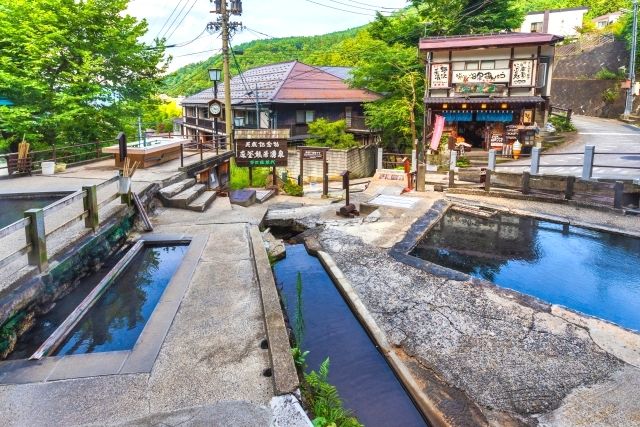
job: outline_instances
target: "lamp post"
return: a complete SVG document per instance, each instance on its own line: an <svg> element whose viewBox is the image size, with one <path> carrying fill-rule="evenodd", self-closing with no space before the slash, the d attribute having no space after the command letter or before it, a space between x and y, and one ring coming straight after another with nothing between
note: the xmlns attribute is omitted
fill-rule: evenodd
<svg viewBox="0 0 640 427"><path fill-rule="evenodd" d="M221 76L222 70L217 68L213 68L208 70L210 80L214 83L214 101L215 99L217 102L218 92L217 83L221 80ZM213 125L214 129L214 142L216 145L216 150L218 147L218 128L217 124L218 120L218 115L214 113L214 120ZM226 120L230 120L227 117Z"/></svg>

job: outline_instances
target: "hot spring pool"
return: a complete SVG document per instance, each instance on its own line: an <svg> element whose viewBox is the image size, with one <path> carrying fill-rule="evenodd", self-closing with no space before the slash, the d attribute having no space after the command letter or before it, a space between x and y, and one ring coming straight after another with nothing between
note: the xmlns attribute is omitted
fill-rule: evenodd
<svg viewBox="0 0 640 427"><path fill-rule="evenodd" d="M449 210L419 242L410 255L493 282L501 286L534 296L553 304L558 304L583 313L607 320L627 328L640 331L640 239L547 221L498 213L487 217Z"/></svg>

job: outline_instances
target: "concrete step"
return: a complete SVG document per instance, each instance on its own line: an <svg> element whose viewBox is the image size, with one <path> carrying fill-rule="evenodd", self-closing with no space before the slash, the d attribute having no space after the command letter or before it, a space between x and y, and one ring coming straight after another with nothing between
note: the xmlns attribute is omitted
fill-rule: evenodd
<svg viewBox="0 0 640 427"><path fill-rule="evenodd" d="M195 178L182 180L174 184L168 186L160 190L161 197L165 199L169 199L173 197L183 191L195 185Z"/></svg>
<svg viewBox="0 0 640 427"><path fill-rule="evenodd" d="M262 203L266 201L274 195L275 195L275 190L271 189L256 189L256 200L258 203Z"/></svg>
<svg viewBox="0 0 640 427"><path fill-rule="evenodd" d="M204 184L196 184L184 190L171 198L167 199L167 204L171 207L178 208L187 209L187 206L201 195L203 194L206 188Z"/></svg>
<svg viewBox="0 0 640 427"><path fill-rule="evenodd" d="M205 191L198 197L190 203L185 207L190 210L200 212L204 212L209 206L216 198L216 191Z"/></svg>

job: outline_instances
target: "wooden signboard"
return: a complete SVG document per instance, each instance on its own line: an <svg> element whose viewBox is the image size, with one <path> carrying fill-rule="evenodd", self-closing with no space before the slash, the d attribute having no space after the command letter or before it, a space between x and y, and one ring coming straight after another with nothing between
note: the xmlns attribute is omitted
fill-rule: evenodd
<svg viewBox="0 0 640 427"><path fill-rule="evenodd" d="M507 143L511 143L515 141L517 139L519 139L519 129L517 125L507 125L506 128L506 135Z"/></svg>
<svg viewBox="0 0 640 427"><path fill-rule="evenodd" d="M302 160L323 160L325 156L327 148L307 147L301 147L300 150L302 154Z"/></svg>
<svg viewBox="0 0 640 427"><path fill-rule="evenodd" d="M499 149L503 149L502 148L504 144L504 138L502 134L493 134L491 135L490 144L491 148Z"/></svg>
<svg viewBox="0 0 640 427"><path fill-rule="evenodd" d="M241 129L235 131L235 138L236 142L235 153L235 157L236 165L242 167L285 167L288 163L288 150L287 143L290 133L289 129Z"/></svg>

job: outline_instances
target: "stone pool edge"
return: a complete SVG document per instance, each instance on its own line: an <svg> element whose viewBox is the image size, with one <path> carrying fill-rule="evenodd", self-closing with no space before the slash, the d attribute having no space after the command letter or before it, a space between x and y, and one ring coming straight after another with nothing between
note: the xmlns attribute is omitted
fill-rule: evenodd
<svg viewBox="0 0 640 427"><path fill-rule="evenodd" d="M420 239L425 236L450 208L455 206L490 209L503 213L590 229L591 230L639 238L640 234L625 230L619 230L552 215L547 215L523 210L463 201L437 200L425 214L412 224L402 240L394 245L389 251L389 255L395 260L434 275L454 280L467 281L477 286L490 288L502 295L524 305L560 318L587 331L595 344L615 357L632 366L640 368L640 333L600 318L576 311L560 305L550 303L537 298L458 271L409 255Z"/></svg>
<svg viewBox="0 0 640 427"><path fill-rule="evenodd" d="M320 245L305 239L304 243L308 252L317 257L345 299L347 303L376 345L402 383L420 411L434 427L442 427L451 425L446 420L446 416L439 408L437 404L425 394L408 367L402 360L394 348L388 341L386 335L378 325L373 317L360 299L357 293L330 255L321 249Z"/></svg>
<svg viewBox="0 0 640 427"><path fill-rule="evenodd" d="M180 234L156 234L141 235L140 239L150 243L168 243L189 240L190 244L181 264L172 277L135 344L132 350L45 357L37 361L25 359L0 361L0 385L25 384L111 375L123 375L141 373L149 373L152 369L158 354L197 266L208 239L203 236L187 236Z"/></svg>

